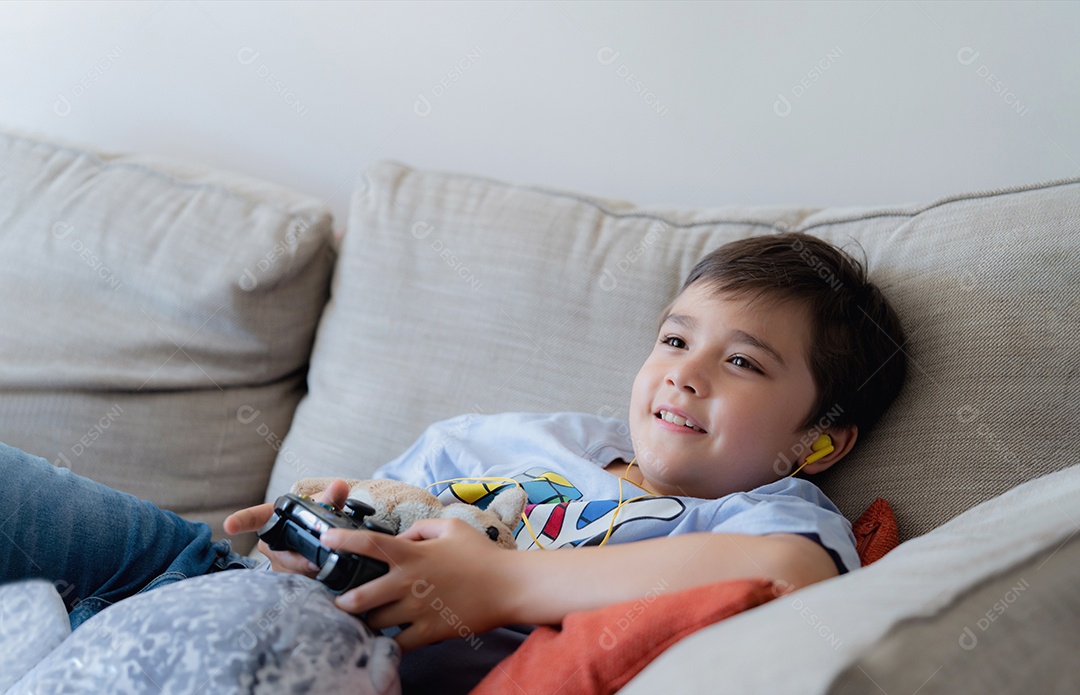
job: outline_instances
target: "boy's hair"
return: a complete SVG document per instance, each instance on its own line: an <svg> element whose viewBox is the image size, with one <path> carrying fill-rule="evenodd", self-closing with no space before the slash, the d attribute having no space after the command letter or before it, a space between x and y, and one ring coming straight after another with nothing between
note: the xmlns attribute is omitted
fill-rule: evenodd
<svg viewBox="0 0 1080 695"><path fill-rule="evenodd" d="M729 242L709 254L694 267L681 289L704 282L718 294L770 301L796 301L807 308L812 328L808 359L819 396L804 427L816 429L857 425L861 434L872 428L898 394L906 375L905 338L898 316L877 287L867 280L864 266L847 253L815 237L801 233L781 233Z"/></svg>

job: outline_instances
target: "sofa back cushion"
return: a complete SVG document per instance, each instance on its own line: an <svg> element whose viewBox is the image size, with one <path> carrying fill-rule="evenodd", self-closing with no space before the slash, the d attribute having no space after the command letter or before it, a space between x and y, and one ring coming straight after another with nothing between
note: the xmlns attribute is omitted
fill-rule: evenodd
<svg viewBox="0 0 1080 695"><path fill-rule="evenodd" d="M951 198L927 204L855 209L733 207L701 210L656 208L462 175L427 172L388 162L374 165L356 190L327 309L318 330L307 394L279 454L267 498L285 492L295 478L334 475L364 477L401 452L434 420L464 413L573 410L625 417L634 374L651 349L657 318L694 264L711 249L734 239L797 229L821 237L865 259L871 276L894 304L905 323L909 379L897 402L847 459L816 479L852 521L879 496L888 499L895 509L902 539L921 534L977 503L1043 473L1058 469L1076 458L1076 351L1080 310L1080 238L1070 228L1080 213L1080 181L1069 181Z"/></svg>
<svg viewBox="0 0 1080 695"><path fill-rule="evenodd" d="M109 155L14 133L0 133L0 252L5 264L0 280L5 336L0 351L0 440L194 519L210 522L217 531L226 513L261 500L276 453L303 390L304 374L320 310L326 298L333 261L331 217L316 200L257 179L146 157Z"/></svg>

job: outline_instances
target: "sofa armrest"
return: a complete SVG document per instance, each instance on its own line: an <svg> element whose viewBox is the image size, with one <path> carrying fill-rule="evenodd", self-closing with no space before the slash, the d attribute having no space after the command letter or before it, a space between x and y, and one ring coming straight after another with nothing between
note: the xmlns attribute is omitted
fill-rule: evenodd
<svg viewBox="0 0 1080 695"><path fill-rule="evenodd" d="M1080 677L1070 664L1080 627L1080 598L1074 589L1080 579L1080 539L1072 510L1080 488L1080 465L1029 482L974 508L928 534L905 543L873 565L804 589L698 632L664 653L620 692L630 695L663 692L668 694L708 692L721 682L730 693L798 693L898 692L1016 691L1048 692Z"/></svg>

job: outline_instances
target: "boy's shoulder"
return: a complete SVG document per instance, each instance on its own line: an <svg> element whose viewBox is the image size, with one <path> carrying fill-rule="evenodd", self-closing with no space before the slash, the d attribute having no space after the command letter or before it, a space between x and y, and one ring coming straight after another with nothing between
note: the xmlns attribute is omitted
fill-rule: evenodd
<svg viewBox="0 0 1080 695"><path fill-rule="evenodd" d="M747 492L734 494L743 496L752 502L774 502L780 500L795 498L806 501L830 511L840 514L839 510L829 497L815 484L807 479L789 476L759 487Z"/></svg>
<svg viewBox="0 0 1080 695"><path fill-rule="evenodd" d="M594 463L603 460L610 461L633 454L628 421L583 412L563 411L559 412L511 412L492 414L469 413L431 425L425 437L429 444L460 452L467 452L487 460L497 460L499 454L546 454L570 461L577 457Z"/></svg>
<svg viewBox="0 0 1080 695"><path fill-rule="evenodd" d="M554 412L507 412L487 414L477 413L466 413L432 424L432 430L455 430L472 433L488 430L507 433L526 432L547 433L558 438L585 439L596 437L629 438L629 425L625 419L574 411Z"/></svg>

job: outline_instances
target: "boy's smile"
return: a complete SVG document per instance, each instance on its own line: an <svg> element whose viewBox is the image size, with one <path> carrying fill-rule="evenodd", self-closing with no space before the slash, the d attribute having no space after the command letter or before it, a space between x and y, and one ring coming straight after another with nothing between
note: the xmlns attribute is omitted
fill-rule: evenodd
<svg viewBox="0 0 1080 695"><path fill-rule="evenodd" d="M789 456L807 430L803 427L817 398L817 390L807 359L811 328L804 307L792 302L779 303L763 298L752 300L716 294L705 284L692 285L676 299L662 323L654 350L640 369L633 386L630 413L631 434L643 485L653 493L715 498L737 491L747 491L778 479L773 465L781 454Z"/></svg>

